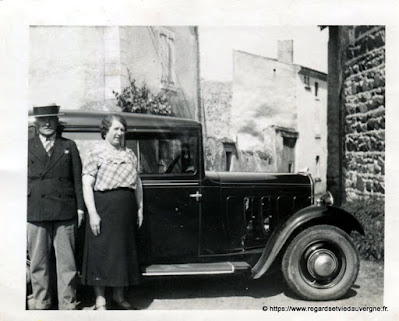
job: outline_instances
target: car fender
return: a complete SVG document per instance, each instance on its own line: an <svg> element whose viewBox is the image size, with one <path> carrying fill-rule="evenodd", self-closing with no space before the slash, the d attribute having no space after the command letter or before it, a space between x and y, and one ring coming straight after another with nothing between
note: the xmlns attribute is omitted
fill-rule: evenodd
<svg viewBox="0 0 399 321"><path fill-rule="evenodd" d="M270 267L280 251L294 233L302 228L320 224L327 224L336 226L342 229L348 233L352 231L357 231L364 235L364 230L359 221L349 213L337 207L320 205L313 205L308 207L304 208L297 212L286 221L280 225L276 227L268 241L258 261L251 270L251 276L256 279L262 276Z"/></svg>

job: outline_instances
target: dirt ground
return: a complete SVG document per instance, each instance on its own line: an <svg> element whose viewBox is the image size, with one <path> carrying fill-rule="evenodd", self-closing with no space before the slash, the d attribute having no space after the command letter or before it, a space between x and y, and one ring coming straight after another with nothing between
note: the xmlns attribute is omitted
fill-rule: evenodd
<svg viewBox="0 0 399 321"><path fill-rule="evenodd" d="M171 277L166 279L156 278L147 279L141 285L130 288L127 297L129 302L140 310L243 310L261 310L263 306L352 306L358 307L369 306L383 306L383 264L371 262L362 260L359 275L357 280L352 288L342 300L324 302L306 301L299 299L288 289L280 272L275 272L256 280L249 280L240 275L226 276L178 277L180 278ZM90 308L94 303L94 296L90 288L81 288L79 292L81 301L80 308Z"/></svg>

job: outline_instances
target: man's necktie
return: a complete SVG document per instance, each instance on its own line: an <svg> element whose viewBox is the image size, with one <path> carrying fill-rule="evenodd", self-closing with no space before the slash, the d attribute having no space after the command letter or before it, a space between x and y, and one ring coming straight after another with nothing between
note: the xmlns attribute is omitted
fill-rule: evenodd
<svg viewBox="0 0 399 321"><path fill-rule="evenodd" d="M44 140L44 147L49 157L51 156L52 147L51 140L49 138L46 138L45 142Z"/></svg>

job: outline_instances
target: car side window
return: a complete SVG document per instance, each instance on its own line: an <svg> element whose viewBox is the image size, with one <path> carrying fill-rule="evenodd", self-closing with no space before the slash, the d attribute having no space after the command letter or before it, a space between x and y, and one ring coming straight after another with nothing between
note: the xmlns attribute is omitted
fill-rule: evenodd
<svg viewBox="0 0 399 321"><path fill-rule="evenodd" d="M89 151L95 148L99 145L104 143L99 132L64 132L63 131L62 136L66 138L71 139L76 143L83 164L84 164L88 155Z"/></svg>
<svg viewBox="0 0 399 321"><path fill-rule="evenodd" d="M146 175L194 175L198 171L197 158L197 152L198 146L197 137L189 134L174 134L170 133L154 134L140 134L127 135L126 143L127 147L131 148L138 155L139 163L140 173Z"/></svg>
<svg viewBox="0 0 399 321"><path fill-rule="evenodd" d="M177 175L190 177L198 174L198 136L195 132L179 133L130 133L128 132L125 139L125 146L133 150L138 159L140 174L152 176L166 175L175 176ZM94 148L99 144L103 143L99 132L64 132L63 137L72 139L76 142L83 164L88 156L88 151Z"/></svg>

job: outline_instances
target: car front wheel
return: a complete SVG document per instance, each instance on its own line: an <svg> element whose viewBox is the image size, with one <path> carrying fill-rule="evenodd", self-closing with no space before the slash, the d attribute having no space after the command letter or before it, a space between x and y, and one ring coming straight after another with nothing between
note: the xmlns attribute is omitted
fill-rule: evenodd
<svg viewBox="0 0 399 321"><path fill-rule="evenodd" d="M338 299L345 295L355 281L357 277L359 269L359 255L349 235L342 230L334 226L324 225L318 225L309 228L298 234L290 243L283 257L282 264L282 268L285 279L290 288L298 295L303 298L309 300L331 300Z"/></svg>

